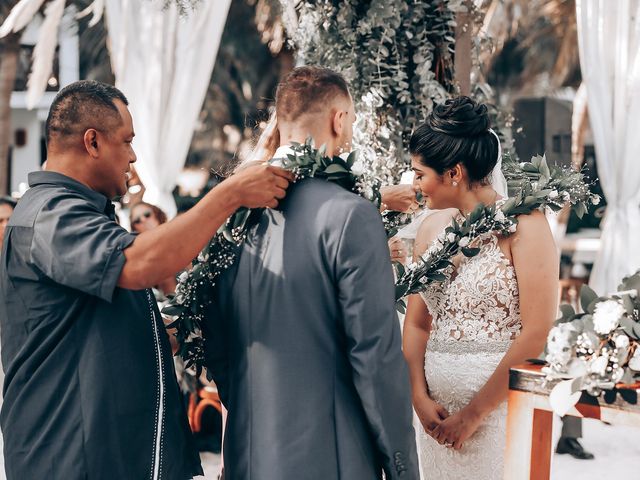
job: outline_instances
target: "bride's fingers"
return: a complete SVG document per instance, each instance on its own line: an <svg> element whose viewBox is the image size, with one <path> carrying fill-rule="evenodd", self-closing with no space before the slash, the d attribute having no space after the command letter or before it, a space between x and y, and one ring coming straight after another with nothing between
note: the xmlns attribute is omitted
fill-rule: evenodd
<svg viewBox="0 0 640 480"><path fill-rule="evenodd" d="M440 405L438 405L437 410L438 413L442 419L444 419L448 417L449 415L448 411L442 406Z"/></svg>

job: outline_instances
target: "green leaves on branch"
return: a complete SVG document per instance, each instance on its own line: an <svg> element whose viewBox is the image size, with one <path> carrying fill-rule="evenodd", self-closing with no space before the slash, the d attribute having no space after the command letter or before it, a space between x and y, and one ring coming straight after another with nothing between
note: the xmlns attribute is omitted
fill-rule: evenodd
<svg viewBox="0 0 640 480"><path fill-rule="evenodd" d="M535 156L531 161L518 164L507 157L503 163L511 197L498 206L487 206L480 204L459 223L455 218L445 229L416 263L409 266L404 274L398 278L396 289L396 298L399 303L403 296L425 291L431 283L447 281L452 271L451 259L456 255L461 254L467 257L473 257L480 252L481 237L490 234L506 236L513 234L517 229L518 216L547 208L558 211L567 203L581 212L589 204L597 204L599 197L592 194L584 180L584 175L580 172L548 165L544 156ZM583 294L587 309L598 296L586 289ZM633 277L627 281L640 285L640 277Z"/></svg>

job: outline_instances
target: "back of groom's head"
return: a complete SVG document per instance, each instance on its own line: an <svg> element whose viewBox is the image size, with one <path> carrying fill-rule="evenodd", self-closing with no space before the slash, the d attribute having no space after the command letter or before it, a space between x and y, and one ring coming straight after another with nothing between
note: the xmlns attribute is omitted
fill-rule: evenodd
<svg viewBox="0 0 640 480"><path fill-rule="evenodd" d="M279 85L276 92L276 112L279 122L292 122L297 120L302 114L317 113L327 106L332 98L341 97L350 98L348 86L344 78L339 74L329 69L315 66L302 66L294 69L285 77Z"/></svg>

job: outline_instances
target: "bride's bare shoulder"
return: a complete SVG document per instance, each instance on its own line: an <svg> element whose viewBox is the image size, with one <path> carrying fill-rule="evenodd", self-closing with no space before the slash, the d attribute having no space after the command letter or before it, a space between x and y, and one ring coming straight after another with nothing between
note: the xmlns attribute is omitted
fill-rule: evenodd
<svg viewBox="0 0 640 480"><path fill-rule="evenodd" d="M429 246L444 229L450 224L454 217L458 214L458 210L454 208L439 210L429 214L423 221L418 229L416 236L414 248L414 256L416 257L424 253Z"/></svg>

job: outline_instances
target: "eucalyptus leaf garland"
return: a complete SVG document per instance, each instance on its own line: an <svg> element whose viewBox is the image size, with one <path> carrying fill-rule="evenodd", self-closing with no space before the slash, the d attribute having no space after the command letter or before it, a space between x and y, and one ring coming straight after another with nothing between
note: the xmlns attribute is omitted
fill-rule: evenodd
<svg viewBox="0 0 640 480"><path fill-rule="evenodd" d="M572 169L555 166L549 166L544 156L534 156L530 162L517 163L508 157L503 159L503 168L509 189L509 199L498 205L479 205L461 221L454 219L437 238L419 260L406 268L398 266L399 278L396 284L396 297L398 311L405 312L404 296L425 291L433 282L445 282L448 278L447 271L453 266L452 258L460 253L468 258L479 254L479 249L473 247L475 241L484 235L491 233L507 236L515 232L517 224L517 216L548 208L557 212L569 203L581 218L590 204L597 205L600 200L599 196L591 193L583 173Z"/></svg>
<svg viewBox="0 0 640 480"><path fill-rule="evenodd" d="M260 217L263 209L253 209L241 208L228 219L209 243L192 263L192 268L180 275L175 295L163 310L163 314L175 318L166 328L175 330L175 335L179 346L177 354L184 360L186 368L194 368L198 376L204 365L204 341L201 326L206 319L205 314L212 301L212 290L221 274L235 263L237 248L244 242L248 231ZM381 203L380 182L363 181L361 176L355 174L352 168L356 158L355 152L350 153L346 158L325 156L324 148L314 149L310 138L303 144L291 144L292 153L283 159L276 159L282 167L293 172L297 181L307 178L314 178L329 181L364 197L379 207ZM384 212L383 221L388 235L394 234L398 227L410 221L411 217L393 212Z"/></svg>

